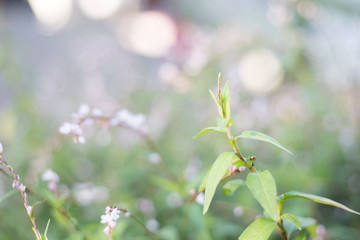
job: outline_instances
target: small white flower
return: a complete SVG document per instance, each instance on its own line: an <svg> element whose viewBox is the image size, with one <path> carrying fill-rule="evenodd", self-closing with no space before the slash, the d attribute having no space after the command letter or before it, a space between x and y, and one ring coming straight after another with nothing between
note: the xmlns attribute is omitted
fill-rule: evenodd
<svg viewBox="0 0 360 240"><path fill-rule="evenodd" d="M1 142L0 145L0 155L3 151L3 146Z"/></svg>
<svg viewBox="0 0 360 240"><path fill-rule="evenodd" d="M103 215L101 215L101 220L99 221L103 224L107 224L107 226L104 230L105 233L108 234L112 231L110 230L116 226L116 222L120 216L119 215L121 211L115 207L113 208L112 208L109 206L107 206L105 210L105 214Z"/></svg>
<svg viewBox="0 0 360 240"><path fill-rule="evenodd" d="M131 216L131 213L129 212L127 212L123 215L128 218L129 217Z"/></svg>
<svg viewBox="0 0 360 240"><path fill-rule="evenodd" d="M20 184L19 189L21 192L25 192L26 188L26 186L22 184Z"/></svg>
<svg viewBox="0 0 360 240"><path fill-rule="evenodd" d="M110 213L112 209L110 206L107 206L105 210L106 215L107 214L111 214Z"/></svg>
<svg viewBox="0 0 360 240"><path fill-rule="evenodd" d="M239 207L235 207L233 210L233 212L234 216L239 217L241 217L243 215L244 211L244 209L242 207L238 206Z"/></svg>
<svg viewBox="0 0 360 240"><path fill-rule="evenodd" d="M86 140L84 136L79 136L77 139L77 143L84 144L86 143Z"/></svg>
<svg viewBox="0 0 360 240"><path fill-rule="evenodd" d="M141 129L146 120L146 119L145 115L141 114L136 114L132 116L132 117L127 123L129 126L135 129Z"/></svg>
<svg viewBox="0 0 360 240"><path fill-rule="evenodd" d="M200 205L204 205L205 195L204 197L204 192L202 192L198 194L196 198L196 200Z"/></svg>
<svg viewBox="0 0 360 240"><path fill-rule="evenodd" d="M78 115L81 117L84 117L88 115L90 112L90 106L86 104L82 104L82 106L81 104L78 111Z"/></svg>
<svg viewBox="0 0 360 240"><path fill-rule="evenodd" d="M63 123L59 128L60 129L58 129L61 134L65 135L69 134L72 130L73 129L73 125L67 122Z"/></svg>
<svg viewBox="0 0 360 240"><path fill-rule="evenodd" d="M20 180L19 179L15 179L13 182L12 187L15 188L19 188L21 183L20 184Z"/></svg>
<svg viewBox="0 0 360 240"><path fill-rule="evenodd" d="M161 156L157 153L151 153L149 156L149 161L154 164L156 164L160 163L162 159Z"/></svg>
<svg viewBox="0 0 360 240"><path fill-rule="evenodd" d="M112 221L112 219L110 215L108 214L104 214L106 215L101 215L101 221L99 221L103 224L107 224Z"/></svg>
<svg viewBox="0 0 360 240"><path fill-rule="evenodd" d="M48 169L42 174L41 179L45 181L50 181L59 182L59 176L54 172L50 169Z"/></svg>
<svg viewBox="0 0 360 240"><path fill-rule="evenodd" d="M236 165L234 165L231 163L230 162L229 168L230 174L233 174L236 170L237 169Z"/></svg>
<svg viewBox="0 0 360 240"><path fill-rule="evenodd" d="M150 231L155 232L157 231L160 225L158 221L156 219L152 218L148 220L147 219L146 226Z"/></svg>
<svg viewBox="0 0 360 240"><path fill-rule="evenodd" d="M240 166L239 168L239 172L242 172L246 170L246 166Z"/></svg>
<svg viewBox="0 0 360 240"><path fill-rule="evenodd" d="M76 124L77 125L72 125L72 131L74 135L79 136L83 135L83 131L81 127L80 126Z"/></svg>
<svg viewBox="0 0 360 240"><path fill-rule="evenodd" d="M91 115L95 117L99 117L103 115L103 114L102 110L98 108L95 108L91 110Z"/></svg>
<svg viewBox="0 0 360 240"><path fill-rule="evenodd" d="M121 122L123 122L127 123L131 120L132 116L132 114L126 109L124 109L120 111L116 114L116 118Z"/></svg>
<svg viewBox="0 0 360 240"><path fill-rule="evenodd" d="M104 228L103 232L108 235L110 234L110 230L109 226L108 226Z"/></svg>
<svg viewBox="0 0 360 240"><path fill-rule="evenodd" d="M28 215L30 216L32 210L32 206L28 205L26 208Z"/></svg>
<svg viewBox="0 0 360 240"><path fill-rule="evenodd" d="M116 208L113 208L110 214L111 218L113 221L117 221L118 220L120 216L118 215L122 212Z"/></svg>

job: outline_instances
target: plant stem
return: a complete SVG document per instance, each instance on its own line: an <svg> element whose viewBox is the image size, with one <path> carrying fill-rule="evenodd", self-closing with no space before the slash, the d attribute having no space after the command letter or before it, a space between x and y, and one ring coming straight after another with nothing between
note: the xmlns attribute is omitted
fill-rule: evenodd
<svg viewBox="0 0 360 240"><path fill-rule="evenodd" d="M24 206L27 213L32 223L35 235L38 240L41 240L41 235L39 231L35 222L35 218L31 216L29 212L28 207L31 207L28 202L28 200L27 195L24 189L21 189L22 182L21 184L20 179L20 177L16 174L14 170L4 159L0 154L0 164L4 165L10 171L18 185L17 187L21 195L24 200ZM16 186L17 185L13 185L14 189Z"/></svg>
<svg viewBox="0 0 360 240"><path fill-rule="evenodd" d="M230 131L230 127L228 126L226 127L227 133L227 137L235 144L231 144L235 153L238 157L239 159L245 163L245 166L247 166L248 161L246 159L240 152L238 148L235 140ZM249 169L251 172L256 173L257 173L257 171L252 165Z"/></svg>
<svg viewBox="0 0 360 240"><path fill-rule="evenodd" d="M284 240L285 240L289 239L287 237L286 231L283 225L283 221L281 218L278 223L278 226L280 230L281 236L282 236Z"/></svg>
<svg viewBox="0 0 360 240"><path fill-rule="evenodd" d="M130 216L133 220L137 222L144 230L145 233L150 235L154 235L154 232L150 231L145 225L145 224L141 222L138 218L129 212L127 209L123 208L118 208L121 212L126 213L130 213Z"/></svg>

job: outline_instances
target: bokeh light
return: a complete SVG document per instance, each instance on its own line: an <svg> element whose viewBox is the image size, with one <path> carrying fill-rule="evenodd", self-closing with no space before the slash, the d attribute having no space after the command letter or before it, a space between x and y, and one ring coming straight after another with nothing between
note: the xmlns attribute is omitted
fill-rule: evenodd
<svg viewBox="0 0 360 240"><path fill-rule="evenodd" d="M275 90L281 84L283 76L283 71L281 67L281 63L277 57L272 51L265 49L256 49L246 54L241 60L239 66L239 76L242 82L247 89L252 92L258 94L266 94L271 92Z"/></svg>
<svg viewBox="0 0 360 240"><path fill-rule="evenodd" d="M165 55L169 50L169 49L175 45L177 38L177 28L175 23L167 14L157 11L149 11L145 12L140 12L133 15L120 23L118 35L119 35L119 43L127 49L138 54L150 57L159 57Z"/></svg>
<svg viewBox="0 0 360 240"><path fill-rule="evenodd" d="M50 31L54 31L58 30L64 26L69 20L73 9L72 0L28 0L31 8L35 16L45 30Z"/></svg>
<svg viewBox="0 0 360 240"><path fill-rule="evenodd" d="M78 2L79 8L84 15L92 19L96 20L103 19L109 17L115 13L120 7L123 3L123 0L78 0Z"/></svg>

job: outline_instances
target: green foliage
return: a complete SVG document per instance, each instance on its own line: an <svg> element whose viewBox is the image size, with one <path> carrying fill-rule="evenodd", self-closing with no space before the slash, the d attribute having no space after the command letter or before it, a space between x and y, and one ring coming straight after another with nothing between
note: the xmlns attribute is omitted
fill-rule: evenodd
<svg viewBox="0 0 360 240"><path fill-rule="evenodd" d="M289 153L290 154L292 154L292 152L278 142L278 141L271 137L263 133L256 131L243 131L242 134L236 137L235 138L236 141L239 138L254 139L271 143L272 144Z"/></svg>
<svg viewBox="0 0 360 240"><path fill-rule="evenodd" d="M224 152L218 157L212 166L208 177L207 180L205 191L205 198L204 202L203 215L207 212L213 197L218 184L228 170L230 164L235 156L236 155L232 152Z"/></svg>
<svg viewBox="0 0 360 240"><path fill-rule="evenodd" d="M295 240L306 240L306 234L307 233L303 232L301 233L297 236L294 238L292 239Z"/></svg>
<svg viewBox="0 0 360 240"><path fill-rule="evenodd" d="M196 138L210 131L226 132L226 129L225 128L215 127L208 127L203 129L192 138Z"/></svg>
<svg viewBox="0 0 360 240"><path fill-rule="evenodd" d="M291 214L285 213L286 214L282 214L281 217L282 219L286 219L290 221L297 229L302 230L302 227L300 222L298 218L295 216Z"/></svg>
<svg viewBox="0 0 360 240"><path fill-rule="evenodd" d="M226 195L231 195L240 187L246 184L246 182L241 179L236 179L234 180L228 181L227 183L223 185L223 190Z"/></svg>
<svg viewBox="0 0 360 240"><path fill-rule="evenodd" d="M223 110L222 109L222 105L220 104L218 99L217 98L209 88L209 90L210 94L215 102L218 108L219 114L221 118L224 118Z"/></svg>
<svg viewBox="0 0 360 240"><path fill-rule="evenodd" d="M268 216L275 221L279 221L280 218L278 210L277 198L276 197L277 195L276 184L274 179L270 172L266 170L260 173L254 174L256 173L249 173L246 180L247 185L252 194L264 209Z"/></svg>
<svg viewBox="0 0 360 240"><path fill-rule="evenodd" d="M230 107L230 97L229 86L229 82L226 82L226 83L223 89L220 94L220 98L219 102L222 110L222 117L225 119L229 119L230 117L231 112Z"/></svg>
<svg viewBox="0 0 360 240"><path fill-rule="evenodd" d="M355 214L360 215L360 213L354 210L353 210L342 204L327 198L318 196L317 195L309 194L295 191L292 191L288 192L279 196L279 201L283 201L290 198L302 198L314 201L315 202L327 205L329 205L340 208L347 211Z"/></svg>
<svg viewBox="0 0 360 240"><path fill-rule="evenodd" d="M297 227L295 223L288 218L283 218L284 227L286 231L288 237L290 240L291 235L294 231L299 230L298 225ZM316 220L312 218L305 217L301 217L293 215L300 223L301 229L308 228L311 226L315 226L316 224Z"/></svg>
<svg viewBox="0 0 360 240"><path fill-rule="evenodd" d="M267 240L277 225L277 223L269 219L261 217L257 219L245 229L238 239L241 240Z"/></svg>

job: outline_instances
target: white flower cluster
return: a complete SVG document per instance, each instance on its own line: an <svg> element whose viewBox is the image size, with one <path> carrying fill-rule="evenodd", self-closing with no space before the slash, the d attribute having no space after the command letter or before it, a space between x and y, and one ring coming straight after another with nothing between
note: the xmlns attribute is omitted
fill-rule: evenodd
<svg viewBox="0 0 360 240"><path fill-rule="evenodd" d="M3 146L0 142L0 156L2 154L3 150Z"/></svg>
<svg viewBox="0 0 360 240"><path fill-rule="evenodd" d="M27 211L28 216L31 218L32 218L31 216L32 206L28 204L28 199L26 191L26 186L21 183L19 175L16 175L16 177L14 181L13 182L12 186L13 188L17 188L20 192L24 199L24 205Z"/></svg>
<svg viewBox="0 0 360 240"><path fill-rule="evenodd" d="M58 175L50 169L48 169L42 174L41 179L45 181L49 181L48 185L48 189L51 191L56 192L58 187L59 180L60 180Z"/></svg>
<svg viewBox="0 0 360 240"><path fill-rule="evenodd" d="M237 166L232 164L233 163L230 163L229 168L230 174L232 175L238 170L240 172L242 172L246 170L246 166L240 166L238 169Z"/></svg>
<svg viewBox="0 0 360 240"><path fill-rule="evenodd" d="M64 135L66 135L72 133L74 143L86 144L86 140L84 136L83 135L83 131L79 124L73 124L66 122L59 127L59 132Z"/></svg>
<svg viewBox="0 0 360 240"><path fill-rule="evenodd" d="M111 229L112 229L116 226L116 222L120 216L118 215L122 212L116 207L107 206L105 210L105 214L101 216L101 221L99 221L103 224L107 224L107 226L103 231L108 235L112 234L111 233Z"/></svg>
<svg viewBox="0 0 360 240"><path fill-rule="evenodd" d="M83 122L89 123L93 121L92 118L96 117L100 117L102 116L102 112L99 108L90 109L90 106L86 104L82 104L79 108L77 113L72 113L72 117L74 118L75 122L76 123L71 123L67 122L63 123L59 128L59 132L62 134L67 135L71 133L73 136L74 143L86 144L86 140L83 134L83 130L80 126L80 123Z"/></svg>
<svg viewBox="0 0 360 240"><path fill-rule="evenodd" d="M114 117L110 119L110 124L113 126L124 125L134 130L137 130L145 133L147 132L147 128L145 125L146 118L145 115L138 113L139 114L134 114L130 112L126 109L122 109L124 110L119 111Z"/></svg>

